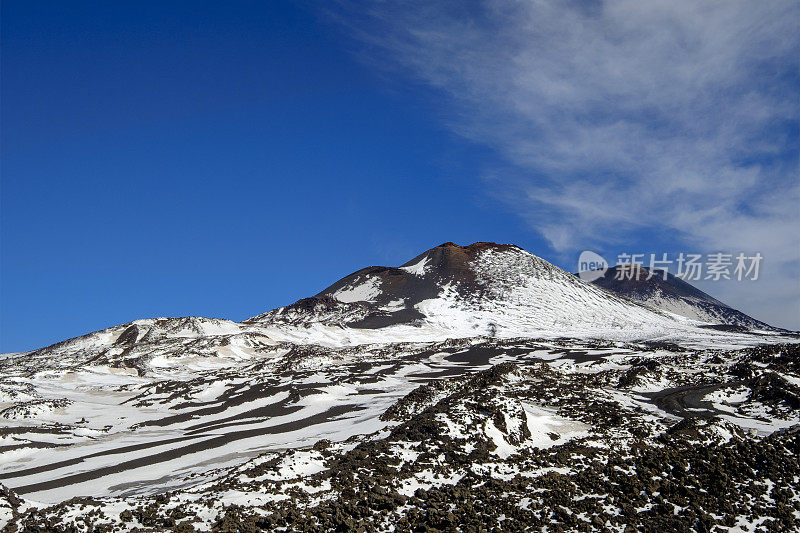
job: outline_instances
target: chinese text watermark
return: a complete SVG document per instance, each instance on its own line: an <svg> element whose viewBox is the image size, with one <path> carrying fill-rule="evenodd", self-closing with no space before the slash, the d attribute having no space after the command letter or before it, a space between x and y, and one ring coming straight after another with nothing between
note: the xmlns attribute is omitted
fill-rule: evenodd
<svg viewBox="0 0 800 533"><path fill-rule="evenodd" d="M677 254L633 254L623 253L618 255L613 275L615 280L660 278L667 280L669 270L673 270L675 276L686 281L710 280L715 281L723 280L754 281L758 280L761 263L764 257L759 253L749 255L743 252L735 253L718 253L698 254L681 252ZM591 251L583 251L579 257L578 266L579 276L588 282L604 276L610 268L608 262L600 255Z"/></svg>

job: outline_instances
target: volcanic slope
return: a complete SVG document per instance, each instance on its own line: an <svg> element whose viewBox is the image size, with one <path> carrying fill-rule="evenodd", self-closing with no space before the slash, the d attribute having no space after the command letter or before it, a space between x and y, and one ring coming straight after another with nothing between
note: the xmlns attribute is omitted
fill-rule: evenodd
<svg viewBox="0 0 800 533"><path fill-rule="evenodd" d="M625 265L618 265L605 272L603 276L593 281L596 285L651 307L703 322L741 327L751 329L774 330L767 324L757 320L723 303L674 275L657 269L651 273L648 268Z"/></svg>
<svg viewBox="0 0 800 533"><path fill-rule="evenodd" d="M796 424L800 423L800 370L795 335L777 331L710 331L703 323L653 309L582 280L515 246L480 243L462 247L447 242L398 267L369 267L346 277L317 295L242 322L200 317L143 319L71 339L31 352L0 356L0 522L12 530L69 531L259 530L407 529L431 522L442 530L457 522L503 529L618 529L641 508L670 528L686 529L713 522L747 530L752 524L787 529L797 517ZM712 499L698 488L713 482L720 494L740 494L733 500ZM657 470L665 464L680 464L680 470ZM596 481L603 494L589 492Z"/></svg>
<svg viewBox="0 0 800 533"><path fill-rule="evenodd" d="M502 337L537 336L569 336L629 339L647 337L684 336L693 326L690 321L647 307L591 284L516 246L480 242L465 247L446 242L418 256L400 267L368 267L343 278L315 296L252 318L243 323L248 325L279 328L287 333L298 326L324 335L325 329L318 326L332 326L360 332L351 334L350 339L373 338L369 330L380 330L381 337L402 340L404 335L426 340L483 335Z"/></svg>

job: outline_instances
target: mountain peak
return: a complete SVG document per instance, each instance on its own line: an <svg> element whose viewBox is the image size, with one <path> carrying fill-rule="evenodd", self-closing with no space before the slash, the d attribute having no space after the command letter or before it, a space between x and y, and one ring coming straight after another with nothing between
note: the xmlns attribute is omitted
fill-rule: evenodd
<svg viewBox="0 0 800 533"><path fill-rule="evenodd" d="M607 270L603 276L593 281L596 285L625 296L643 304L700 321L759 329L772 329L770 326L730 307L671 273L656 268L652 273L647 267L633 264L621 264Z"/></svg>
<svg viewBox="0 0 800 533"><path fill-rule="evenodd" d="M659 311L643 307L583 281L542 259L514 245L480 242L464 246L446 242L424 252L398 267L374 266L359 270L339 280L313 297L250 319L247 323L281 325L319 324L363 330L399 326L425 327L442 335L459 337L481 335L520 336L546 333L583 335L586 331L627 329L638 335L643 322L662 329L676 326L675 321Z"/></svg>
<svg viewBox="0 0 800 533"><path fill-rule="evenodd" d="M441 274L450 271L456 271L469 270L469 264L473 261L482 253L489 251L498 252L517 251L527 253L518 247L513 245L488 242L478 242L465 246L458 245L452 242L447 242L421 253L398 268L407 269L426 260L429 267Z"/></svg>
<svg viewBox="0 0 800 533"><path fill-rule="evenodd" d="M511 244L496 243L487 241L478 241L466 246L456 244L453 242L449 241L439 245L434 248L454 248L475 251L489 249L505 250L506 249L520 249L518 246Z"/></svg>

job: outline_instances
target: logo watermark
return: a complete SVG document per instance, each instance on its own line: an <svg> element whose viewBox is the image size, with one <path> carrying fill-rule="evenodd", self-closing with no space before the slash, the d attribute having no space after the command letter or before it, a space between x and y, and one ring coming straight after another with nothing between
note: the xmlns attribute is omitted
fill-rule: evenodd
<svg viewBox="0 0 800 533"><path fill-rule="evenodd" d="M617 256L614 280L649 279L659 275L665 281L671 268L674 276L685 281L699 281L703 280L718 281L722 280L757 281L763 256L759 253L748 255L743 252L735 253L720 253L698 254L681 252L677 254L634 254L622 253ZM580 253L578 261L578 275L584 280L590 282L605 276L610 267L608 262L600 255L592 251L586 250Z"/></svg>
<svg viewBox="0 0 800 533"><path fill-rule="evenodd" d="M580 254L578 262L578 276L585 281L590 282L603 277L609 268L608 262L600 255L592 251L585 250Z"/></svg>

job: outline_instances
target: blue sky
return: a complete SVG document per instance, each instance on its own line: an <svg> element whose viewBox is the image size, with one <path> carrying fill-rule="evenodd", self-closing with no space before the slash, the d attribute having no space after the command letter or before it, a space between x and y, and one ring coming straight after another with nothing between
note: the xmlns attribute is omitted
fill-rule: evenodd
<svg viewBox="0 0 800 533"><path fill-rule="evenodd" d="M785 1L757 8L751 3L654 3L649 11L634 2L566 3L559 7L537 2L412 3L214 2L2 2L2 146L0 352L26 350L141 317L198 315L242 319L315 293L345 274L371 264L398 264L441 242L510 241L571 270L583 248L601 252L762 251L765 274L757 284L709 284L703 289L753 315L784 326L800 327L800 250L797 212L797 4Z"/></svg>

